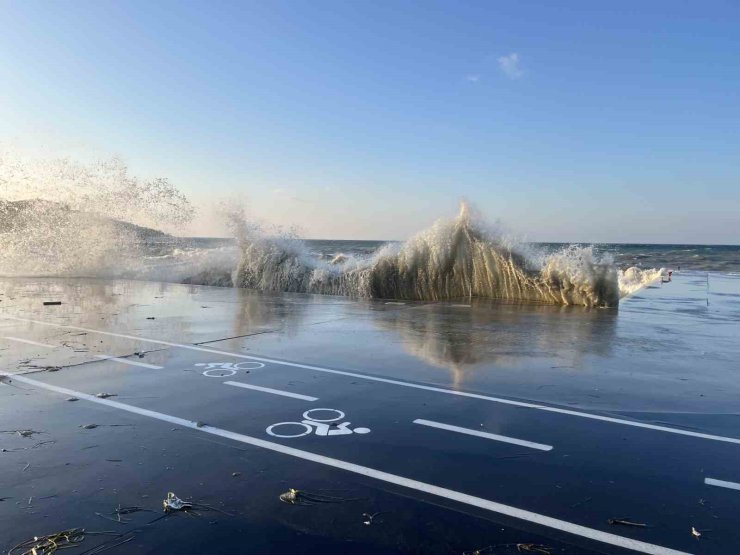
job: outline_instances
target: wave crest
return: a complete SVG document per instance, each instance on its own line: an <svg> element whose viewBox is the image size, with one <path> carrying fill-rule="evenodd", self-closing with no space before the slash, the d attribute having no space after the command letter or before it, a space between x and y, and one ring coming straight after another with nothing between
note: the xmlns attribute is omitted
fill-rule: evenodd
<svg viewBox="0 0 740 555"><path fill-rule="evenodd" d="M292 237L266 237L253 230L240 237L242 256L234 276L235 285L262 290L315 293L374 298L388 298L414 300L438 300L468 297L481 297L519 301L604 307L615 306L619 303L619 288L616 268L611 263L595 261L591 248L571 247L547 256L533 256L514 246L508 245L504 238L489 229L463 203L459 216L450 220L441 220L401 245L387 245L368 258L346 256L343 260L328 263L311 256L303 243Z"/></svg>

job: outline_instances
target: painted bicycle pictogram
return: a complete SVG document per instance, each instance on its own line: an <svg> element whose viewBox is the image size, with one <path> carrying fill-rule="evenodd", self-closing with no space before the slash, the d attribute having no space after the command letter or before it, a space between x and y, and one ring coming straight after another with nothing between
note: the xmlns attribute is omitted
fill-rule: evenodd
<svg viewBox="0 0 740 555"><path fill-rule="evenodd" d="M370 433L370 429L365 427L349 428L351 422L336 423L346 417L345 413L337 409L325 408L314 408L303 413L303 420L299 422L282 422L271 425L266 429L266 433L274 437L283 438L299 438L314 433L318 436L325 437L354 434L365 434ZM295 433L290 433L290 428L294 429Z"/></svg>
<svg viewBox="0 0 740 555"><path fill-rule="evenodd" d="M235 375L238 371L262 369L265 365L265 364L258 362L248 361L238 362L239 363L222 362L200 363L194 365L198 367L204 367L207 369L202 372L203 376L218 378L229 377Z"/></svg>

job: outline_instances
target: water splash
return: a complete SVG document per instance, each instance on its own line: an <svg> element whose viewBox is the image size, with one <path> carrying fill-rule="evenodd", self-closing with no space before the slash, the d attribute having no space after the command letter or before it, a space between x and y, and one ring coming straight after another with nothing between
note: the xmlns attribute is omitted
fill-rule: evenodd
<svg viewBox="0 0 740 555"><path fill-rule="evenodd" d="M172 237L162 231L176 231L191 220L195 211L186 197L166 179L143 180L131 175L125 164L118 158L87 164L68 159L25 159L0 145L0 276L21 275L127 278L253 288L258 290L305 292L371 298L434 300L475 297L585 306L617 306L620 295L630 294L656 277L648 271L630 270L619 273L609 259L598 259L590 247L570 247L545 255L510 240L487 224L464 202L456 219L441 220L404 243L387 244L370 255L337 254L325 260L311 252L295 233L265 233L246 218L239 202L225 204L219 217L226 219L237 246L230 242L204 246L196 241Z"/></svg>
<svg viewBox="0 0 740 555"><path fill-rule="evenodd" d="M188 199L166 179L141 180L131 175L123 162L116 158L86 165L68 158L50 159L33 159L17 155L6 147L0 154L0 275L58 275L121 277L136 277L145 266L144 245L165 237L162 229L175 229L189 222L195 212Z"/></svg>
<svg viewBox="0 0 740 555"><path fill-rule="evenodd" d="M633 266L625 270L620 270L618 277L621 297L628 296L657 280L662 278L666 273L666 269L641 269Z"/></svg>
<svg viewBox="0 0 740 555"><path fill-rule="evenodd" d="M250 229L240 238L241 260L234 276L235 285L262 290L302 292L374 298L388 298L418 300L435 300L474 297L585 306L617 306L619 299L617 269L607 261L596 261L590 248L571 247L552 255L536 257L510 243L490 229L463 202L459 215L452 220L441 220L401 245L388 244L369 258L348 256L332 264L312 257L302 241L290 236L266 236Z"/></svg>

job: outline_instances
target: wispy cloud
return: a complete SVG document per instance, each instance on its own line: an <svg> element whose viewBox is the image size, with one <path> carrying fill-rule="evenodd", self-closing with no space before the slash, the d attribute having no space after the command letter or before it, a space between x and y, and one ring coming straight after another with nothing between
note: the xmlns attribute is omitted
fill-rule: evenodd
<svg viewBox="0 0 740 555"><path fill-rule="evenodd" d="M500 68L510 79L519 79L524 73L520 66L520 59L518 54L515 52L504 56L502 56L497 59Z"/></svg>
<svg viewBox="0 0 740 555"><path fill-rule="evenodd" d="M470 74L465 76L465 80L472 83L476 83L480 81L482 75L478 74Z"/></svg>

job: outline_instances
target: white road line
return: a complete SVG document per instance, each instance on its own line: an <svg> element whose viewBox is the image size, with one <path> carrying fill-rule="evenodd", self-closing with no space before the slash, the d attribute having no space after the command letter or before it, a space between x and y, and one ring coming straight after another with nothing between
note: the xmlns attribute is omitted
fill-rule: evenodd
<svg viewBox="0 0 740 555"><path fill-rule="evenodd" d="M150 369L159 370L164 368L161 366L145 363L118 357L111 356L105 355L93 355L97 358L104 360L110 360L128 365L141 367Z"/></svg>
<svg viewBox="0 0 740 555"><path fill-rule="evenodd" d="M318 398L285 391L243 383L241 382L226 381L224 384L241 388L249 389L263 392L288 397L308 401L317 401Z"/></svg>
<svg viewBox="0 0 740 555"><path fill-rule="evenodd" d="M332 458L207 425L200 425L196 422L107 399L101 399L88 394L49 384L26 377L0 372L0 376L4 376L23 383L121 410L188 428L193 430L210 434L302 459L433 495L493 512L611 545L653 555L689 555L688 553L620 536L482 498L341 460Z"/></svg>
<svg viewBox="0 0 740 555"><path fill-rule="evenodd" d="M8 336L3 337L9 340L19 342L51 349L57 348L56 346L43 343L25 339L14 337Z"/></svg>
<svg viewBox="0 0 740 555"><path fill-rule="evenodd" d="M484 438L544 451L551 451L553 446L528 441L509 437L451 425L422 419L415 419L413 423L435 428Z"/></svg>
<svg viewBox="0 0 740 555"><path fill-rule="evenodd" d="M710 440L736 444L740 444L740 439L731 437L720 436L650 424L642 422L611 417L555 407L447 389L357 373L326 368L310 365L224 351L191 345L182 344L87 328L28 319L0 314L0 318L33 323L43 325L89 332L180 348L243 359L275 364L344 376L446 394L555 413L646 429Z"/></svg>
<svg viewBox="0 0 740 555"><path fill-rule="evenodd" d="M711 478L705 478L705 484L720 487L736 490L740 490L740 483L719 480Z"/></svg>

